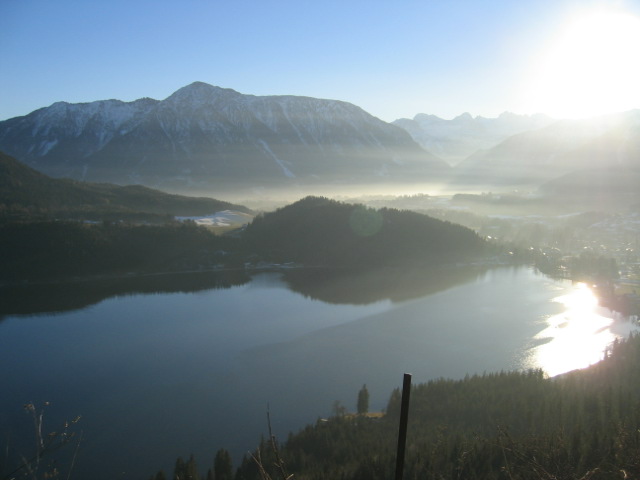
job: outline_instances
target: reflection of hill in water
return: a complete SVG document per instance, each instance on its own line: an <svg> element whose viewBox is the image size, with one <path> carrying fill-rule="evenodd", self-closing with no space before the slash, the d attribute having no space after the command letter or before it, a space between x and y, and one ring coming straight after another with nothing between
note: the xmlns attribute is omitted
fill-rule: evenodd
<svg viewBox="0 0 640 480"><path fill-rule="evenodd" d="M216 289L223 289L242 285L252 280L246 271L236 271L187 273L137 276L32 285L13 285L0 288L0 320L7 315L31 315L45 313L58 313L85 308L112 297L145 294L185 293ZM472 281L485 272L486 267L458 267L445 269L396 269L390 268L369 270L307 268L284 271L283 278L289 289L307 297L334 304L346 304L363 305L383 300L399 302L421 297Z"/></svg>
<svg viewBox="0 0 640 480"><path fill-rule="evenodd" d="M290 270L285 273L284 278L291 290L311 298L334 304L367 304L387 299L396 302L406 301L442 291L474 280L486 271L487 267L467 266L442 269L409 269L389 268L366 271L360 270L328 269L310 269Z"/></svg>
<svg viewBox="0 0 640 480"><path fill-rule="evenodd" d="M251 280L245 271L226 271L224 272L206 272L136 276L72 282L32 285L17 285L0 288L0 320L6 315L32 314L70 311L84 308L112 297L144 294L167 293L186 293L214 289L222 289L242 285Z"/></svg>

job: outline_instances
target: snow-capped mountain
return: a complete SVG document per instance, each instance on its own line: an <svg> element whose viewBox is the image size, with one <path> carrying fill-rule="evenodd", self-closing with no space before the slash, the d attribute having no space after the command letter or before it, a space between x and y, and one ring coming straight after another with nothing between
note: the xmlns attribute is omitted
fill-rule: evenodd
<svg viewBox="0 0 640 480"><path fill-rule="evenodd" d="M451 120L445 120L434 115L418 114L412 119L397 119L393 123L405 129L411 135L413 139L426 149L454 166L477 151L492 148L509 137L520 133L545 127L553 122L551 118L541 114L529 116L505 112L496 118L472 117L469 113L465 113Z"/></svg>
<svg viewBox="0 0 640 480"><path fill-rule="evenodd" d="M293 96L253 96L195 81L161 101L146 98L130 102L110 100L79 104L59 102L26 115L0 122L0 149L42 172L54 176L125 184L139 183L151 186L207 186L237 184L264 186L290 183L365 182L380 180L430 180L448 170L446 163L421 148L403 129L379 120L358 107L345 102Z"/></svg>

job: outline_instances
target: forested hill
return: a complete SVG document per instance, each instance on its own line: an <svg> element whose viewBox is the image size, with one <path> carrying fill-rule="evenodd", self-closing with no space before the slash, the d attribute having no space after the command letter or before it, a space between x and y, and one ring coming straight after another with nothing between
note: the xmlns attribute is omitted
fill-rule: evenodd
<svg viewBox="0 0 640 480"><path fill-rule="evenodd" d="M103 222L96 224L53 220L12 222L0 221L0 261L3 265L0 281L43 280L91 275L199 270L225 267L237 268L247 264L296 262L305 266L348 267L364 268L409 265L426 266L467 262L481 255L486 247L485 242L472 231L464 227L412 212L386 209L376 210L315 197L309 197L274 212L259 216L244 230L231 235L218 236L203 227L172 222L157 226ZM43 176L43 192L54 192L59 185Z"/></svg>
<svg viewBox="0 0 640 480"><path fill-rule="evenodd" d="M120 217L137 213L190 216L211 214L223 210L231 209L251 213L247 208L211 198L197 198L170 194L138 185L121 186L110 184L98 184L65 179L55 179L40 173L21 163L12 157L0 152L0 214L14 216L53 215L65 217L97 219L115 215Z"/></svg>
<svg viewBox="0 0 640 480"><path fill-rule="evenodd" d="M611 480L640 478L640 382L640 334L623 341L614 343L603 360L590 368L547 379L541 370L491 373L458 380L439 379L413 386L411 393L404 472L404 479L485 480ZM337 408L334 417L321 420L288 437L278 450L287 474L293 474L296 480L388 480L394 477L401 394L395 389L383 417L349 413ZM271 478L285 478L278 469L270 442L262 441L258 455ZM235 479L256 480L267 478L260 473L253 458L247 456L238 469ZM199 478L193 457L186 466L180 459L176 464L175 476L155 475L152 480L168 478ZM188 465L194 468L194 477L184 476ZM233 467L228 463L229 476Z"/></svg>
<svg viewBox="0 0 640 480"><path fill-rule="evenodd" d="M558 378L548 379L539 371L485 374L456 381L442 379L415 386L412 391L404 478L435 479L581 480L640 479L640 405L640 335L622 342L616 342L604 360L588 369L573 372ZM282 454L297 479L317 480L330 478L380 480L393 478L401 393L396 390L391 396L385 417L380 420L358 417L337 417L310 427L289 439ZM248 472L253 468L248 461L244 468Z"/></svg>
<svg viewBox="0 0 640 480"><path fill-rule="evenodd" d="M379 265L426 265L465 262L482 254L486 247L485 242L470 229L413 212L385 208L377 210L358 205L347 204L321 197L307 197L302 200L273 212L259 216L249 225L244 234L249 250L257 252L266 260L281 262L289 261L302 263L308 266L352 266L365 267Z"/></svg>

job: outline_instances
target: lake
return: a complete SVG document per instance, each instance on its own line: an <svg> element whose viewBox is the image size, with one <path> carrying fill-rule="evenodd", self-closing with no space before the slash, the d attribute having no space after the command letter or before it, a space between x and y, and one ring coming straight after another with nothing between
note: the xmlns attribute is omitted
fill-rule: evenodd
<svg viewBox="0 0 640 480"><path fill-rule="evenodd" d="M392 389L401 385L403 373L411 372L415 384L439 377L462 378L467 374L542 367L552 376L597 362L613 339L626 336L635 326L599 305L587 285L554 280L525 267L499 268L470 267L428 272L389 270L367 273L305 269L274 272L218 272L124 278L51 285L4 288L0 292L0 433L13 451L28 455L33 447L33 425L21 406L28 402L51 404L45 408L45 432L56 430L63 420L83 415L76 428L83 433L73 478L147 478L161 468L171 474L176 457L195 454L202 474L211 466L216 450L223 447L231 451L236 462L267 433L266 413L269 408L275 435L284 440L289 433L330 414L336 400L353 412L359 390L365 383L371 395L370 410L384 409Z"/></svg>

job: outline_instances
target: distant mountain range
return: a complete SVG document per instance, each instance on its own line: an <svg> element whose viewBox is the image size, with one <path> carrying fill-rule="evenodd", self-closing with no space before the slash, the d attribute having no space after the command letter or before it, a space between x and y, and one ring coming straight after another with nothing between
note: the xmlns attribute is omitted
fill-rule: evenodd
<svg viewBox="0 0 640 480"><path fill-rule="evenodd" d="M432 115L418 114L412 119L399 119L393 123L406 129L417 142L455 166L450 182L462 190L469 185L488 187L540 188L544 194L588 194L596 189L601 192L632 192L640 181L640 109L582 120L554 120L543 115L526 116L504 113L497 118L473 117L467 113L450 120L444 120Z"/></svg>
<svg viewBox="0 0 640 480"><path fill-rule="evenodd" d="M138 184L175 191L224 194L249 189L343 185L348 186L386 183L441 184L449 183L463 191L466 185L537 188L547 184L546 192L563 190L562 176L573 191L589 189L591 175L578 172L616 168L617 176L630 174L634 179L640 167L640 110L582 120L554 120L543 115L528 116L504 113L497 118L472 117L468 112L448 121L425 113L389 124L346 102L294 96L253 96L195 81L162 101L145 98L130 102L108 100L77 104L59 102L26 115L0 122L0 149L27 165L50 176L119 184Z"/></svg>
<svg viewBox="0 0 640 480"><path fill-rule="evenodd" d="M569 176L587 170L607 169L626 170L630 172L640 171L640 109L627 112L582 120L567 120L557 121L545 127L513 135L492 148L477 152L466 159L456 167L456 178L459 183L487 183L495 185L516 185L538 186L562 176ZM572 184L574 188L578 188L579 181ZM586 181L589 175L579 175ZM588 183L582 186L588 188Z"/></svg>
<svg viewBox="0 0 640 480"><path fill-rule="evenodd" d="M469 113L465 113L451 120L445 120L436 116L422 113L418 114L412 119L401 118L392 122L408 131L415 141L419 143L422 147L435 154L449 163L455 165L480 150L492 148L509 137L524 132L538 129L549 125L555 121L551 118L541 114L531 116L521 115L505 112L496 118L472 117Z"/></svg>
<svg viewBox="0 0 640 480"><path fill-rule="evenodd" d="M123 184L138 183L155 187L226 187L237 185L256 187L316 183L365 183L439 177L450 169L445 162L422 149L403 129L379 120L358 107L345 102L293 96L252 96L198 82L180 89L163 101L146 98L130 102L110 100L79 104L60 102L25 115L0 122L0 149L32 167L51 176Z"/></svg>

